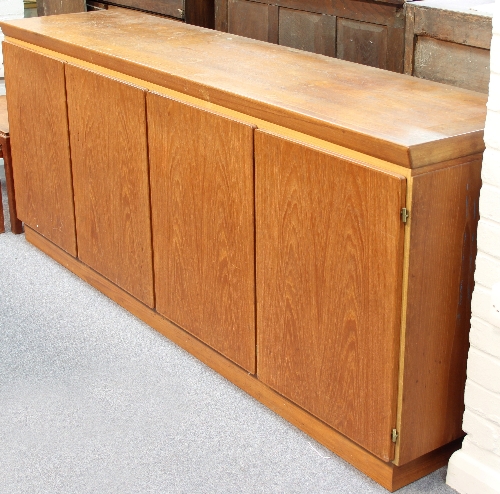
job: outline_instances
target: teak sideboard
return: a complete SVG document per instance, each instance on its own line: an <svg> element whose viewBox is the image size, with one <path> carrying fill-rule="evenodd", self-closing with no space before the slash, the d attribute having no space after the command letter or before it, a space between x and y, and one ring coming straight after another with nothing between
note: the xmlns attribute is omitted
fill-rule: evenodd
<svg viewBox="0 0 500 494"><path fill-rule="evenodd" d="M4 22L0 25L7 38L3 45L18 214L25 224L26 239L387 488L394 490L445 464L460 442L471 295L473 281L486 95L134 12L105 11Z"/></svg>

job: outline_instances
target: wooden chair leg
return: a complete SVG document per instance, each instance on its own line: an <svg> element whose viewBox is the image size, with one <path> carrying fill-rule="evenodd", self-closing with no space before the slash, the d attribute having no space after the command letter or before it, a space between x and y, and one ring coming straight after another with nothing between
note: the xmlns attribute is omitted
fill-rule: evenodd
<svg viewBox="0 0 500 494"><path fill-rule="evenodd" d="M11 226L11 231L16 234L19 234L23 233L23 226L17 215L14 181L12 167L12 163L10 143L10 136L8 137L3 137L0 141L2 148L3 155L7 189L7 190Z"/></svg>
<svg viewBox="0 0 500 494"><path fill-rule="evenodd" d="M0 187L0 234L5 232L5 225L4 220L3 205L2 198L1 185Z"/></svg>

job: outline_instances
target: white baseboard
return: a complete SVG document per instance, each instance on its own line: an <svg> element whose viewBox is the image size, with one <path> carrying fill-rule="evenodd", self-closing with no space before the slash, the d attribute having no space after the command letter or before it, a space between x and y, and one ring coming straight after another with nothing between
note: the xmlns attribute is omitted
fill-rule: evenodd
<svg viewBox="0 0 500 494"><path fill-rule="evenodd" d="M449 462L446 483L460 494L500 494L500 473L489 466L484 464L462 450L459 450L452 455Z"/></svg>

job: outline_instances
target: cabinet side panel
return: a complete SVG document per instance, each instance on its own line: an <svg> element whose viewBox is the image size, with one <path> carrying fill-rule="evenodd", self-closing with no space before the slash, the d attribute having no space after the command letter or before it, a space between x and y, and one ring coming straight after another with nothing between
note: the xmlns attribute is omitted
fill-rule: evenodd
<svg viewBox="0 0 500 494"><path fill-rule="evenodd" d="M83 262L149 306L154 306L149 181L146 130L145 92L140 89L68 64L66 70L69 120L74 181L76 220L78 239L78 255Z"/></svg>
<svg viewBox="0 0 500 494"><path fill-rule="evenodd" d="M158 312L165 316L250 372L255 374L255 305L253 159L253 127L219 115L150 92L147 97L155 263L155 278Z"/></svg>
<svg viewBox="0 0 500 494"><path fill-rule="evenodd" d="M411 227L407 318L403 378L403 398L401 414L399 464L404 464L461 436L461 430L470 320L475 260L481 161L470 163L420 175L414 177L410 215Z"/></svg>
<svg viewBox="0 0 500 494"><path fill-rule="evenodd" d="M402 177L387 173L260 131L256 131L257 311L258 353L258 378L271 387L385 461L393 459L391 432L396 423L396 413L404 228L400 218L400 211L405 199L405 181Z"/></svg>
<svg viewBox="0 0 500 494"><path fill-rule="evenodd" d="M74 216L73 193L65 88L64 63L5 42L3 47L9 116L13 168L18 214L19 218L34 230L47 238L70 254L76 257L75 220Z"/></svg>

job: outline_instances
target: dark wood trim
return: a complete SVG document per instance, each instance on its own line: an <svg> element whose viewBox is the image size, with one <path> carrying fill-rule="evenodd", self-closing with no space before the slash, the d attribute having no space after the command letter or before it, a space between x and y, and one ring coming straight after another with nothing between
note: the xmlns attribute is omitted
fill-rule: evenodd
<svg viewBox="0 0 500 494"><path fill-rule="evenodd" d="M435 8L420 7L417 3L412 9L414 13L414 33L417 35L423 35L468 46L486 49L490 49L492 34L492 18L486 16Z"/></svg>
<svg viewBox="0 0 500 494"><path fill-rule="evenodd" d="M1 148L4 161L4 168L6 179L7 193L8 199L11 228L12 233L17 234L23 233L23 226L17 215L14 180L12 166L12 160L10 144L10 137L0 132L0 148Z"/></svg>
<svg viewBox="0 0 500 494"><path fill-rule="evenodd" d="M215 29L224 32L228 32L228 0L214 0L215 14Z"/></svg>
<svg viewBox="0 0 500 494"><path fill-rule="evenodd" d="M393 4L387 4L373 1L351 0L255 0L260 3L264 3L275 6L304 11L330 15L378 24L386 25L390 27L404 27L404 18L402 6L397 6ZM396 15L399 11L401 15Z"/></svg>
<svg viewBox="0 0 500 494"><path fill-rule="evenodd" d="M268 40L270 43L279 44L279 7L275 5L270 5L268 12L269 17L268 28Z"/></svg>
<svg viewBox="0 0 500 494"><path fill-rule="evenodd" d="M414 6L406 4L406 22L405 31L404 64L404 73L409 75L413 75L413 69L414 47L415 43L414 22Z"/></svg>

